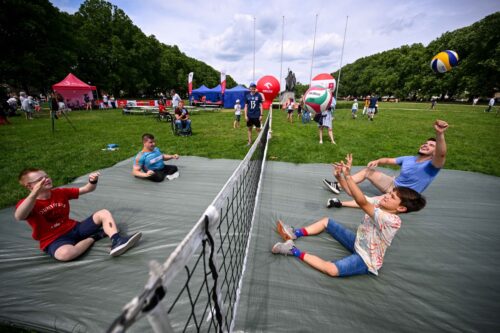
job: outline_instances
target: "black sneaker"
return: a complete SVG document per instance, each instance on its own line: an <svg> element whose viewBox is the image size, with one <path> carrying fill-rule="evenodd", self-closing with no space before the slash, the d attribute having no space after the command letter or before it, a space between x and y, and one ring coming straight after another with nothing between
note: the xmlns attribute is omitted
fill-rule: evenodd
<svg viewBox="0 0 500 333"><path fill-rule="evenodd" d="M140 239L143 233L139 232L131 236L125 237L121 237L116 241L113 242L111 247L110 254L112 256L118 256L122 254L135 245Z"/></svg>
<svg viewBox="0 0 500 333"><path fill-rule="evenodd" d="M340 208L342 207L342 203L341 202L338 198L329 198L327 202L327 208L333 208L331 207Z"/></svg>
<svg viewBox="0 0 500 333"><path fill-rule="evenodd" d="M337 194L339 194L341 189L340 188L340 184L339 186L338 182L332 182L326 179L323 179L323 182L326 187L334 193Z"/></svg>

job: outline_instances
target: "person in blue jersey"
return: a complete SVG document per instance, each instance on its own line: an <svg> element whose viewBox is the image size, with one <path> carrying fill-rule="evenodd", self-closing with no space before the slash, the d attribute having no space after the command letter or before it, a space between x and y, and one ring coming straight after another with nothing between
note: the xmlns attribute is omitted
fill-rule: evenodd
<svg viewBox="0 0 500 333"><path fill-rule="evenodd" d="M395 158L389 158L385 157L369 162L366 168L363 169L352 176L356 184L368 179L381 193L388 193L397 187L407 187L421 194L430 185L444 165L446 160L447 148L444 134L448 127L448 123L442 120L436 120L434 123L434 129L436 134L436 138L429 138L425 143L421 145L416 156L402 156ZM400 174L396 177L390 176L375 168L380 165L399 165L401 168ZM338 207L358 207L355 201L348 201L342 202L337 198L330 198L327 203L327 208ZM330 182L325 179L324 182L333 192L338 194L341 190L337 182ZM334 165L334 174L337 179L341 176L337 173ZM352 195L347 190L347 194Z"/></svg>
<svg viewBox="0 0 500 333"><path fill-rule="evenodd" d="M374 94L372 94L370 98L367 115L368 113L368 119L371 121L373 121L376 109L376 106L378 101L378 97Z"/></svg>
<svg viewBox="0 0 500 333"><path fill-rule="evenodd" d="M142 135L143 148L136 156L133 167L132 175L139 178L144 178L156 182L161 182L166 178L170 180L177 178L179 175L178 168L173 165L168 165L163 162L173 159L178 159L180 155L174 154L173 155L163 154L156 146L156 142L154 136L148 133Z"/></svg>
<svg viewBox="0 0 500 333"><path fill-rule="evenodd" d="M248 133L248 146L252 145L252 129L254 125L258 134L261 128L262 114L263 109L262 104L264 100L263 95L256 91L256 84L251 82L250 87L250 92L245 98L245 105L244 109L245 119L247 123Z"/></svg>

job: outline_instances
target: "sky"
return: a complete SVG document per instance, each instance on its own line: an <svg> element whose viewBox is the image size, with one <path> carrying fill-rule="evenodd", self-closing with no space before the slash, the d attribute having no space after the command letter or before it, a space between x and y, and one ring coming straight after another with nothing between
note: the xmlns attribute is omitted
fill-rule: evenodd
<svg viewBox="0 0 500 333"><path fill-rule="evenodd" d="M491 14L500 11L500 0L402 0L309 0L258 0L250 1L234 0L230 1L222 0L109 0L113 4L123 10L146 35L153 35L164 44L177 45L183 53L206 63L219 71L223 71L239 83L247 85L265 75L272 75L281 80L282 89L289 69L295 73L298 82L308 84L311 78L321 73L332 73L341 67L358 59L405 45L421 43L425 46L446 32L468 26ZM52 4L64 12L75 13L84 0L51 0Z"/></svg>

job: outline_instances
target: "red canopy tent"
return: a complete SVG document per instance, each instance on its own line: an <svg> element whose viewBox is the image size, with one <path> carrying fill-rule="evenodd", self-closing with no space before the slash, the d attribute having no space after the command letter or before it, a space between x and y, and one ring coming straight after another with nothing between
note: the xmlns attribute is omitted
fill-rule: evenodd
<svg viewBox="0 0 500 333"><path fill-rule="evenodd" d="M84 107L84 95L87 94L92 101L94 99L92 91L96 91L96 87L86 84L70 72L62 81L53 85L52 87L54 91L60 94L64 97L64 100L68 107Z"/></svg>

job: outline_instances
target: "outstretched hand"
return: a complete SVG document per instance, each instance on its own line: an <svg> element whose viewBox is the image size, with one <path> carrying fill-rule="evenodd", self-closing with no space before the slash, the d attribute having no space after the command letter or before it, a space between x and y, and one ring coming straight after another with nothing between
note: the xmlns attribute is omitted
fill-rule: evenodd
<svg viewBox="0 0 500 333"><path fill-rule="evenodd" d="M90 174L89 175L89 182L94 183L96 183L97 182L100 175L100 172L94 172Z"/></svg>
<svg viewBox="0 0 500 333"><path fill-rule="evenodd" d="M434 124L434 128L436 132L436 134L440 134L444 133L447 129L449 125L448 124L448 123L442 120L436 120Z"/></svg>

